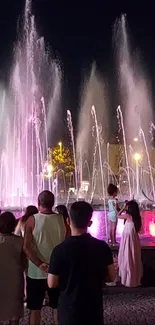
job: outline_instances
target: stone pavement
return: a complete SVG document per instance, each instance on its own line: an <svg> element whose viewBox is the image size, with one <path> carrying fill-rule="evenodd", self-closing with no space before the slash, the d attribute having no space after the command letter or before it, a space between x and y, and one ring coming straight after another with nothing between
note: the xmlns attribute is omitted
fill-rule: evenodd
<svg viewBox="0 0 155 325"><path fill-rule="evenodd" d="M104 298L104 321L106 325L126 325L130 324L136 325L140 324L141 325L155 325L155 289L151 290L149 288L134 290L135 289L129 290L119 290L112 288L106 291ZM52 317L50 308L44 306L42 314L42 324L47 325L52 324ZM28 313L29 312L25 311L25 318L21 321L21 325L28 325Z"/></svg>
<svg viewBox="0 0 155 325"><path fill-rule="evenodd" d="M106 325L126 325L131 324L135 325L139 324L144 325L151 325L155 324L155 292L147 292L147 290L134 291L136 292L131 291L111 294L105 296L104 303L104 319Z"/></svg>

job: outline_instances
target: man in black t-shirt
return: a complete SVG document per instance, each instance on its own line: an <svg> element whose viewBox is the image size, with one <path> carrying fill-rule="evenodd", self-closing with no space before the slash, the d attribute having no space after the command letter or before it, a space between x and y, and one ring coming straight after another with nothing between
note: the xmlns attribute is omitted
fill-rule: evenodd
<svg viewBox="0 0 155 325"><path fill-rule="evenodd" d="M105 281L110 282L114 280L115 276L112 254L110 249L107 244L103 241L98 240L87 233L87 227L90 227L92 223L91 220L93 211L92 207L87 203L82 201L73 203L70 210L70 224L72 236L67 238L64 242L57 246L53 251L50 262L48 278L48 284L50 288L54 288L59 287L60 291L58 306L58 311L59 325L103 325L103 306L102 289Z"/></svg>

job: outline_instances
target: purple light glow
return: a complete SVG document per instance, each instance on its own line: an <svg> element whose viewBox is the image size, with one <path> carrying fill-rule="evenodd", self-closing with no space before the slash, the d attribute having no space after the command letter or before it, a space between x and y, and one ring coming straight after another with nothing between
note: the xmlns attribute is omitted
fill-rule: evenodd
<svg viewBox="0 0 155 325"><path fill-rule="evenodd" d="M23 207L36 202L38 193L45 188L45 180L43 172L44 164L47 159L48 153L48 141L49 131L51 138L52 127L56 122L55 118L61 105L59 101L61 92L61 74L58 66L51 58L48 52L45 50L44 39L39 37L36 30L34 18L31 12L31 0L25 0L25 10L23 19L23 27L14 50L14 62L8 88L2 91L0 98L0 105L1 109L0 116L0 131L1 135L0 152L0 206L3 207Z"/></svg>
<svg viewBox="0 0 155 325"><path fill-rule="evenodd" d="M105 223L105 216L104 211L94 211L92 219L92 224L88 231L91 235L99 239L101 239L106 238ZM142 226L141 235L144 236L150 236L155 237L155 211L143 211L141 212L142 222ZM123 231L124 225L124 220L119 219L118 221L117 228L117 237L120 238Z"/></svg>
<svg viewBox="0 0 155 325"><path fill-rule="evenodd" d="M99 239L103 239L103 236L105 239L106 235L105 219L105 215L104 211L94 211L93 214L92 220L92 224L88 231L91 235ZM117 230L117 237L120 237L122 233L123 229L123 220L118 219Z"/></svg>

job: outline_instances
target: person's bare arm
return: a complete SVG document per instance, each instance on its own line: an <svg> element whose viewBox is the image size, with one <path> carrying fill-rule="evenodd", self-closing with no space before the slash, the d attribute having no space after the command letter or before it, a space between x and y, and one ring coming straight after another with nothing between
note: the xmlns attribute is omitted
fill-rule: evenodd
<svg viewBox="0 0 155 325"><path fill-rule="evenodd" d="M113 282L114 281L116 276L114 264L110 264L112 265L108 265L107 267L106 282Z"/></svg>
<svg viewBox="0 0 155 325"><path fill-rule="evenodd" d="M64 255L62 255L60 247L60 245L59 245L55 247L51 255L48 274L48 280L47 278L49 288L57 288L59 285L59 280L61 276L61 271L63 267L64 263Z"/></svg>
<svg viewBox="0 0 155 325"><path fill-rule="evenodd" d="M69 237L70 235L71 237L71 230L69 225L67 221L65 221L66 233L65 239Z"/></svg>
<svg viewBox="0 0 155 325"><path fill-rule="evenodd" d="M14 234L18 236L22 236L21 225L21 218L18 222L16 227L15 230Z"/></svg>
<svg viewBox="0 0 155 325"><path fill-rule="evenodd" d="M33 232L35 224L35 221L34 216L31 216L27 221L25 227L24 245L24 251L29 260L33 263L38 267L39 267L44 263L38 257L36 253L33 249Z"/></svg>
<svg viewBox="0 0 155 325"><path fill-rule="evenodd" d="M120 209L117 198L116 200L116 207L117 213L119 213L121 209Z"/></svg>
<svg viewBox="0 0 155 325"><path fill-rule="evenodd" d="M128 216L126 213L126 206L122 208L117 215L117 218L125 220L127 220ZM124 213L124 214L123 215L123 213Z"/></svg>
<svg viewBox="0 0 155 325"><path fill-rule="evenodd" d="M127 220L128 219L128 215L126 214L119 214L116 216L120 219Z"/></svg>
<svg viewBox="0 0 155 325"><path fill-rule="evenodd" d="M25 253L24 252L23 250L22 255L22 263L23 271L26 272L27 272L28 266L28 260Z"/></svg>
<svg viewBox="0 0 155 325"><path fill-rule="evenodd" d="M125 203L124 207L118 212L117 217L120 219L125 219L125 221L128 217L128 215L126 213L127 204ZM123 213L125 214L122 214Z"/></svg>
<svg viewBox="0 0 155 325"><path fill-rule="evenodd" d="M48 287L51 288L57 288L59 285L59 276L51 274L48 274Z"/></svg>

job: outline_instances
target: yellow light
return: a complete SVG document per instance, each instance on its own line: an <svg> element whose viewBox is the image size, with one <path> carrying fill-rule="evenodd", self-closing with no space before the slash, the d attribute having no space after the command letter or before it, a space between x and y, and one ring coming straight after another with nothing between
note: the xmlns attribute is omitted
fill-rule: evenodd
<svg viewBox="0 0 155 325"><path fill-rule="evenodd" d="M138 162L140 159L141 161L142 155L139 153L135 153L133 156L134 160Z"/></svg>
<svg viewBox="0 0 155 325"><path fill-rule="evenodd" d="M62 142L59 142L58 144L60 147L60 155L62 155Z"/></svg>
<svg viewBox="0 0 155 325"><path fill-rule="evenodd" d="M50 164L47 165L47 170L49 174L53 171L53 166Z"/></svg>
<svg viewBox="0 0 155 325"><path fill-rule="evenodd" d="M138 142L138 138L136 136L133 140L134 142Z"/></svg>

